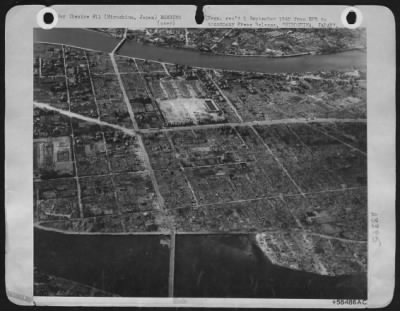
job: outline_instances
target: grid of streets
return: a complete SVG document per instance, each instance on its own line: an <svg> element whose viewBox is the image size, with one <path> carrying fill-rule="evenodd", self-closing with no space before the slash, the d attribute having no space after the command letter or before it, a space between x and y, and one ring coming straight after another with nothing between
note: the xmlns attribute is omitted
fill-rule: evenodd
<svg viewBox="0 0 400 311"><path fill-rule="evenodd" d="M63 232L121 234L171 234L171 246L176 234L257 233L258 241L272 262L297 269L332 275L366 271L366 213L367 205L365 87L365 73L357 71L296 74L264 74L204 69L133 58L56 44L35 43L34 84L34 190L35 226Z"/></svg>

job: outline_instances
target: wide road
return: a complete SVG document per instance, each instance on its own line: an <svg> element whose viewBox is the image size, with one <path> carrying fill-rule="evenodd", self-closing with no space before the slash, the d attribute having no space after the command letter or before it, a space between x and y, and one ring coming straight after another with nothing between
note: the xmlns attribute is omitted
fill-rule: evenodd
<svg viewBox="0 0 400 311"><path fill-rule="evenodd" d="M342 123L366 123L367 119L358 119L346 118L342 119L338 118L315 118L311 119L307 118L293 118L272 120L250 121L238 123L231 122L229 123L221 123L181 126L166 128L142 129L129 129L121 126L85 116L72 112L51 106L49 103L45 103L33 102L34 106L38 108L56 111L66 116L101 125L114 128L114 129L122 131L129 135L135 135L138 133L146 133L165 132L187 130L193 130L215 128L219 128L229 126L236 127L260 125L299 124L322 123L331 123L335 122Z"/></svg>

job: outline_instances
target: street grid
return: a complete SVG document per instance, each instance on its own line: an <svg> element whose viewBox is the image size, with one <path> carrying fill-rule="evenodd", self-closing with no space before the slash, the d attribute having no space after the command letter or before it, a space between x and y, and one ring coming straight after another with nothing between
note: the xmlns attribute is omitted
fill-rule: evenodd
<svg viewBox="0 0 400 311"><path fill-rule="evenodd" d="M245 121L230 100L208 72L209 78L226 102L231 108L240 122L233 122L172 127L168 128L144 129L139 127L121 76L133 72L120 72L115 57L115 52L126 37L126 30L125 35L118 45L108 56L111 61L114 72L100 74L91 72L87 51L84 52L93 97L97 112L97 119L71 111L71 103L64 44L62 47L64 75L55 77L65 77L68 110L57 108L48 103L33 102L35 108L54 111L69 118L70 122L74 171L74 176L58 178L56 180L73 178L76 182L80 218L69 218L71 220L114 217L116 214L85 216L83 209L80 179L88 177L79 175L76 152L75 138L72 122L72 118L125 133L136 138L144 161L145 171L149 174L157 199L158 207L163 214L171 211L166 206L156 175L149 156L142 136L150 134L161 133L165 134L179 168L190 191L194 203L192 207L198 209L230 204L259 201L272 198L276 198L285 203L285 198L298 197L306 198L315 195L325 193L358 191L359 190L366 191L366 187L354 187L331 189L316 191L307 191L302 188L291 174L279 157L274 153L254 126L303 124L327 137L335 140L346 147L359 153L361 157L366 157L366 153L355 146L313 125L315 124L354 123L366 124L366 119L349 118L345 119L335 118L295 118L286 115L286 119L257 121ZM177 132L191 131L195 135L197 130L230 128L235 131L236 135L249 150L250 148L237 129L239 127L247 127L255 134L263 146L266 154L271 155L283 174L287 176L296 189L298 193L267 195L255 198L218 202L200 203L195 190L190 181L181 162L178 157L178 152L171 136ZM99 77L109 75L116 76L128 112L134 129L103 121L97 100L93 77ZM169 231L170 237L170 256L169 297L173 296L175 253L175 234L218 234L218 232L189 232L177 230L173 222L166 221L166 229L156 232L146 232L146 234L164 234ZM298 226L292 230L301 234L306 242L311 243L306 237L312 235L327 239L331 239L347 243L366 243L366 240L358 240L313 232L306 228L290 208L284 205L287 210ZM117 215L123 216L155 211L152 209L122 213L118 198L114 176L119 174L112 171L106 140L102 129L101 131L109 172L105 174L94 174L89 177L109 177L113 186L113 192L118 211ZM148 87L144 77L147 72L141 71L135 59L132 59L137 71L132 73L140 76L145 86L146 92L154 103L155 99ZM327 270L317 256L312 255L318 267L319 272L326 274ZM225 167L226 163L220 164L202 165L191 167L191 169ZM295 131L288 126L289 130L308 151L312 152ZM125 227L124 221L120 221L124 234L135 234ZM41 227L45 226L48 221L41 221L38 217L36 226ZM163 73L169 74L166 63L160 62L164 69ZM249 164L245 162L227 163L231 165ZM186 207L177 206L171 210L178 210ZM53 224L64 220L51 220ZM232 232L232 234L242 234L242 232ZM140 231L136 234L145 234ZM220 232L225 235L228 232ZM39 76L42 74L40 69Z"/></svg>
<svg viewBox="0 0 400 311"><path fill-rule="evenodd" d="M139 129L136 122L135 117L124 87L117 64L115 60L114 51L109 54L110 59L114 69L114 73L95 74L96 76L109 75L116 75L134 128L133 130L118 125L105 122L101 120L101 115L96 98L95 90L93 82L93 75L90 70L89 61L86 51L84 51L90 81L94 100L96 105L98 118L96 119L84 116L68 111L52 107L50 104L34 102L34 106L41 109L47 109L56 111L68 117L80 119L87 122L91 122L99 125L113 128L138 138L141 149L147 160L145 160L146 169L150 172L151 179L158 196L160 206L163 207L163 199L159 189L157 181L145 148L141 138L142 134L157 132L171 132L193 130L200 130L206 128L213 128L232 127L236 132L238 137L244 142L243 139L236 129L237 126L248 126L261 140L268 153L270 153L281 168L295 186L299 193L304 197L308 194L322 193L321 191L305 193L296 182L279 159L272 151L254 128L253 125L290 124L304 123L323 134L339 141L346 146L356 150L365 155L365 153L357 148L327 133L312 126L313 123L327 123L336 122L351 123L355 122L366 123L365 119L324 119L320 118L311 120L294 118L279 120L251 121L244 122L239 114L230 101L212 78L211 79L219 91L232 108L240 121L240 123L233 123L211 124L155 129ZM197 208L213 205L255 201L275 196L267 196L259 198L239 200L228 202L220 202L200 204L193 189L190 182L184 173L185 180L188 185L191 192ZM82 206L78 173L75 161L74 166L77 173L74 178L77 182L79 204L81 217L83 217ZM65 75L60 77L65 77L67 89L68 103L70 108L68 81L66 74L66 67L64 46L62 46ZM115 186L111 166L109 174L105 174L92 175L92 177L101 176L109 176ZM146 72L140 71L135 59L133 60L137 70L136 74L140 75L142 79ZM176 156L177 152L169 134L167 135L168 140ZM215 164L211 165L196 166L196 168L223 166L225 164ZM326 190L326 192L339 191L346 191L355 188L331 190L333 189ZM72 131L73 149L74 159L76 159L74 137ZM297 134L289 128L304 146L304 144ZM166 73L168 73L165 63L161 63L164 68ZM146 86L147 94L152 97L151 93ZM184 172L184 167L179 163L180 169ZM231 163L233 165L239 165L243 162ZM105 146L106 144L103 131L102 133ZM110 215L102 215L97 217L107 217ZM106 149L106 154L108 159L108 153ZM114 190L115 198L117 195ZM176 209L182 208L178 206Z"/></svg>

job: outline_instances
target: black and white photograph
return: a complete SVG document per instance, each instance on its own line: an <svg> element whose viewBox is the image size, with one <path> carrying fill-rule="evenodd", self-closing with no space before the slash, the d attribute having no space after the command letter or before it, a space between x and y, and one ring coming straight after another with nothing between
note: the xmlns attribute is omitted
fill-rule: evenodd
<svg viewBox="0 0 400 311"><path fill-rule="evenodd" d="M343 28L61 28L33 30L33 122L34 296L106 297L141 297L342 299L367 300L368 245L367 132L367 28L351 29Z"/></svg>
<svg viewBox="0 0 400 311"><path fill-rule="evenodd" d="M381 308L389 305L395 296L396 210L396 70L395 25L393 13L384 6L216 5L192 6L138 5L27 5L10 8L5 25L5 292L10 304L29 306L96 307L253 308Z"/></svg>

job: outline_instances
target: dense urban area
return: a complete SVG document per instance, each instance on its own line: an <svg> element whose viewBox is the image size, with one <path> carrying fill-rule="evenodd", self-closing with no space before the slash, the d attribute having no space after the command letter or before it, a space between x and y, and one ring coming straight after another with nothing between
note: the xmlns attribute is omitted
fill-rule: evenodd
<svg viewBox="0 0 400 311"><path fill-rule="evenodd" d="M178 234L211 233L254 233L261 248L272 262L285 267L327 275L340 275L365 272L367 263L367 179L366 71L350 67L348 71L330 71L268 74L199 68L128 57L55 44L34 43L34 215L36 227L63 232L108 233L163 233L172 231ZM174 47L191 47L217 53L240 55L284 55L309 52L323 53L352 48L363 48L358 39L366 35L361 31L315 30L193 29L147 29L128 31L128 40ZM102 292L52 276L45 276L36 271L38 278L54 284L64 284L72 292L77 288L100 296ZM96 29L122 37L121 30Z"/></svg>

